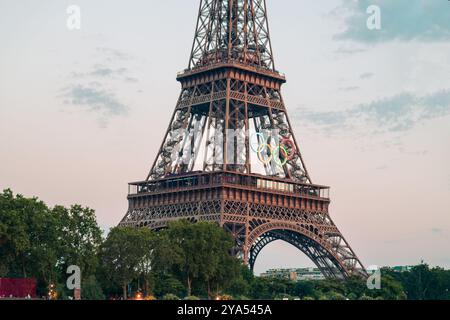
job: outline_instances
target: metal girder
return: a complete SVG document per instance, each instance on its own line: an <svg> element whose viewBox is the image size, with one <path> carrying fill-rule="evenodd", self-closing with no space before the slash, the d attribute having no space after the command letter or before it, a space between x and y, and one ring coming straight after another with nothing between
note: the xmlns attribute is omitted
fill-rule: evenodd
<svg viewBox="0 0 450 320"><path fill-rule="evenodd" d="M344 278L354 274L367 276L364 267L330 217L328 210L330 199L323 193L330 188L313 184L304 162L299 144L295 137L281 93L285 78L276 71L271 47L265 0L201 0L196 31L188 69L178 76L182 89L171 120L156 158L145 181L129 184L136 191L128 193L129 209L119 225L162 230L173 220L186 219L191 222L210 221L218 223L231 233L236 242L232 252L253 267L260 252L266 245L276 240L282 240L293 245L309 257L327 277ZM256 135L258 164L252 163L253 149L251 131ZM255 169L258 165L263 167L263 173L257 173ZM267 130L276 134L266 135Z"/></svg>
<svg viewBox="0 0 450 320"><path fill-rule="evenodd" d="M196 30L189 63L189 69L200 67L220 62L237 61L247 64L258 66L263 68L275 70L269 31L265 0L201 0Z"/></svg>
<svg viewBox="0 0 450 320"><path fill-rule="evenodd" d="M285 145L286 152L293 155L284 161L281 149L278 155L280 162L286 162L280 169L269 149L261 150L262 163L268 176L278 176L296 181L310 183L311 180L305 165L286 112L280 91L256 83L258 79L240 81L235 79L228 78L214 80L202 84L184 88L181 94L164 141L154 164L147 179L155 179L179 173L185 173L193 171L197 160L202 158L204 162L197 166L203 170L210 172L223 170L244 173L252 173L250 138L255 132L268 132L272 140L272 151L276 144L287 140L293 142ZM259 143L264 144L260 135L256 135ZM277 136L271 136L273 131ZM250 131L252 123L254 128Z"/></svg>
<svg viewBox="0 0 450 320"><path fill-rule="evenodd" d="M289 243L305 254L321 271L326 277L337 278L345 278L351 275L360 275L366 278L367 274L363 266L353 252L348 252L345 257L336 255L336 248L333 250L328 249L317 241L299 232L292 231L283 227L282 229L275 229L262 234L253 243L250 249L248 262L251 269L253 270L256 260L262 249L272 242L279 240Z"/></svg>

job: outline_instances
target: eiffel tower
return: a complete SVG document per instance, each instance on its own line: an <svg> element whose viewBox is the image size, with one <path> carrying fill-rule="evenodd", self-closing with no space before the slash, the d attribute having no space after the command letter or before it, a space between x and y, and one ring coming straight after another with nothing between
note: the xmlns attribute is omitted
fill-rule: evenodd
<svg viewBox="0 0 450 320"><path fill-rule="evenodd" d="M175 110L157 156L145 181L129 183L129 209L119 226L145 227L155 230L165 229L172 220L185 219L192 222L205 221L217 222L235 238L234 254L244 260L252 270L260 251L273 241L282 240L296 247L312 260L327 278L344 278L354 275L367 276L365 269L329 215L329 187L313 184L302 157L298 142L295 137L280 90L286 81L285 76L276 70L271 44L265 0L201 0L196 30L188 67L176 77L182 88Z"/></svg>

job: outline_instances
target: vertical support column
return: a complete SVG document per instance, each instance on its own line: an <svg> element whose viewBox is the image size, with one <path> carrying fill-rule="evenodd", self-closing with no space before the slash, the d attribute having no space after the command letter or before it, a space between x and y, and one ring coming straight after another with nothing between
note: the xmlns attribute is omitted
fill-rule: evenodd
<svg viewBox="0 0 450 320"><path fill-rule="evenodd" d="M228 143L227 130L229 129L230 113L230 102L231 98L230 96L231 90L230 83L231 85L231 80L228 76L227 81L226 96L225 117L225 121L223 131L223 170L226 171L228 170Z"/></svg>
<svg viewBox="0 0 450 320"><path fill-rule="evenodd" d="M158 163L158 160L162 160L162 156L164 149L165 143L167 142L169 135L171 132L174 121L178 111L176 108L173 113L167 129L161 144L157 155L147 176L146 180L149 180L155 173L156 167ZM182 90L179 96L179 98L177 104L178 105L182 98L182 96L183 90Z"/></svg>
<svg viewBox="0 0 450 320"><path fill-rule="evenodd" d="M220 195L219 194L220 202L220 226L223 227L225 222L224 218L225 210L225 199L224 192L225 192L223 188L221 189L219 189Z"/></svg>
<svg viewBox="0 0 450 320"><path fill-rule="evenodd" d="M248 102L248 84L246 81L244 84L245 105L245 134L246 164L246 171L249 175L251 172L250 149L250 135L249 137L250 131L249 121Z"/></svg>
<svg viewBox="0 0 450 320"><path fill-rule="evenodd" d="M246 213L245 232L245 240L243 248L243 259L245 264L247 265L249 264L251 244L249 243L250 225L250 202L246 202L246 208L247 212Z"/></svg>
<svg viewBox="0 0 450 320"><path fill-rule="evenodd" d="M267 89L267 87L264 87L264 91L267 103L269 107L268 111L272 129L276 129L275 127L275 123L273 115L273 111L272 107L271 98ZM290 171L287 168L285 164L283 167L283 170L286 177L290 179L292 178L291 175ZM282 137L279 137L280 141L277 142L281 143Z"/></svg>
<svg viewBox="0 0 450 320"><path fill-rule="evenodd" d="M244 9L243 7L244 15L244 31L243 29L244 37L243 35L244 43L243 51L244 59L244 63L247 63L248 55L248 19L249 15L248 10L248 1L250 0L244 0Z"/></svg>
<svg viewBox="0 0 450 320"><path fill-rule="evenodd" d="M227 0L228 2L228 16L229 14L228 21L228 46L228 51L227 58L230 59L232 55L233 39L232 40L233 30L233 15L234 1L237 1L235 0Z"/></svg>

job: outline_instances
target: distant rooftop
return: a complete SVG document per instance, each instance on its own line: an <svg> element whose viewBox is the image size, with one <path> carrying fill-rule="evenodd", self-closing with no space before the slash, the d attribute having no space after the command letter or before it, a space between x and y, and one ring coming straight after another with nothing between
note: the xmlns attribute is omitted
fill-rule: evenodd
<svg viewBox="0 0 450 320"><path fill-rule="evenodd" d="M321 280L325 279L321 272L319 268L311 267L303 267L299 268L288 268L270 269L260 275L261 277L265 278L286 279L295 281L306 280ZM389 268L395 272L406 272L411 270L414 266L394 266ZM380 268L376 266L371 266L366 269L370 275Z"/></svg>

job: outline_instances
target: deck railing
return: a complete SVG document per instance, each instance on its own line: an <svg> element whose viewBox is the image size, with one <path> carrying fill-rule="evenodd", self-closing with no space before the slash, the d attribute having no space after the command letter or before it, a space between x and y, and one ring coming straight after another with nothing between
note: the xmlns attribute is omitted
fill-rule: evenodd
<svg viewBox="0 0 450 320"><path fill-rule="evenodd" d="M153 193L173 191L178 191L196 189L208 187L217 187L225 185L233 185L252 188L260 190L274 191L289 194L302 194L308 196L329 199L329 187L291 182L280 179L254 175L244 175L236 173L221 172L219 173L191 174L192 175L176 175L159 180L139 182L129 184L129 195L136 195L148 193Z"/></svg>

